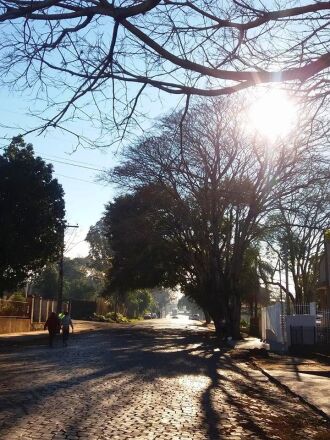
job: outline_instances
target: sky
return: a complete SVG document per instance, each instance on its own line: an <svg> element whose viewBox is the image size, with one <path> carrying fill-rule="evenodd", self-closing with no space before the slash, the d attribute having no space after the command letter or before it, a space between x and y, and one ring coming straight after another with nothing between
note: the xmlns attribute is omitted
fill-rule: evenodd
<svg viewBox="0 0 330 440"><path fill-rule="evenodd" d="M70 257L83 256L88 255L88 244L84 240L90 226L96 223L101 217L106 203L112 200L116 190L109 185L95 181L102 170L111 168L116 163L113 152L109 149L105 150L80 148L73 152L76 144L73 138L58 131L53 130L44 135L38 136L33 134L25 136L24 140L33 144L35 153L43 158L48 163L52 163L54 168L54 175L63 187L65 193L66 219L69 225L76 225L80 227L73 229L68 229L66 235L66 255ZM34 122L24 115L30 101L19 96L2 89L0 93L0 120L2 125L28 127ZM0 138L16 135L22 131L0 128ZM8 143L5 139L0 139L0 146L4 148Z"/></svg>
<svg viewBox="0 0 330 440"><path fill-rule="evenodd" d="M90 227L95 224L102 216L105 204L113 200L117 190L113 186L96 180L102 171L111 169L119 160L121 150L114 146L101 149L77 147L77 142L75 138L58 129L52 129L42 135L30 134L24 137L25 141L33 144L35 153L40 156L48 163L52 163L54 168L54 175L62 185L65 193L66 220L69 225L78 225L78 228L68 228L66 232L66 248L65 255L72 258L80 256L88 256L88 243L84 240ZM34 103L26 93L21 96L17 93L1 88L0 93L0 148L5 146L9 143L3 137L10 138L38 125L38 120L26 115L28 110ZM148 108L156 119L167 112L177 104L171 97L167 96L165 100L148 100ZM97 128L93 128L89 122L79 122L79 131L87 135L91 138L97 138L99 134ZM275 119L276 114L271 117L272 123ZM262 112L268 114L266 107ZM4 127L23 127L14 129ZM283 104L279 107L283 110ZM149 126L153 120L149 120ZM272 124L276 128L277 124Z"/></svg>
<svg viewBox="0 0 330 440"><path fill-rule="evenodd" d="M71 258L87 256L89 248L85 238L90 226L95 224L102 216L105 205L116 196L116 188L96 180L103 170L112 168L119 160L120 150L115 146L101 149L80 147L76 149L77 143L75 138L59 130L52 129L41 135L34 134L24 135L25 143L32 143L36 154L41 157L48 163L52 163L54 168L54 175L63 187L65 193L66 217L68 225L78 225L78 228L68 228L66 232L66 246L65 255ZM38 121L27 115L29 107L33 106L33 98L24 94L20 94L1 88L0 93L0 147L5 147L8 143L7 139L22 133L30 128L38 125ZM82 122L78 129L96 139L99 134L96 128L92 128L88 122ZM153 115L163 114L169 110L169 99L163 104L154 102ZM23 128L9 128L14 126Z"/></svg>

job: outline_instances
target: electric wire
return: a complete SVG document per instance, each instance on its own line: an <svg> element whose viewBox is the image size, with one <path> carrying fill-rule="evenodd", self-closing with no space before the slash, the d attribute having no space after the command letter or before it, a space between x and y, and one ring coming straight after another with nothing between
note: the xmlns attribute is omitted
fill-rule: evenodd
<svg viewBox="0 0 330 440"><path fill-rule="evenodd" d="M104 172L104 169L96 168L83 165L73 164L75 163L70 163L66 161L62 160L63 161L51 159L44 156L43 157L39 156L43 159L48 160L52 162L68 165L75 167L82 168L82 169L86 169L95 171Z"/></svg>
<svg viewBox="0 0 330 440"><path fill-rule="evenodd" d="M54 175L57 176L67 178L69 179L78 181L86 183L100 186L105 188L108 186L103 184L87 180L78 178L77 177L69 176L57 173L58 172L54 172Z"/></svg>

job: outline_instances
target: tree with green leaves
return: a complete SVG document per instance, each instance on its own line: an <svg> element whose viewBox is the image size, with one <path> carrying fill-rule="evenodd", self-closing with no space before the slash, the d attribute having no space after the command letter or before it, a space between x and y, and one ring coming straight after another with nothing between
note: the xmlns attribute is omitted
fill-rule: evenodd
<svg viewBox="0 0 330 440"><path fill-rule="evenodd" d="M144 313L153 309L155 305L154 302L153 297L150 291L146 289L138 289L131 291L127 292L122 299L125 307L125 313L128 318L137 318L143 316Z"/></svg>
<svg viewBox="0 0 330 440"><path fill-rule="evenodd" d="M182 115L175 114L164 119L155 130L127 148L121 165L116 167L109 175L109 180L127 188L128 194L119 198L113 203L109 213L110 239L115 253L114 270L124 278L134 278L142 283L159 281L172 274L169 278L179 283L183 291L212 316L216 329L220 333L223 321L227 321L228 331L235 337L239 337L240 312L242 296L242 276L249 250L261 237L271 214L283 203L300 189L313 185L317 176L306 173L306 167L321 160L318 151L312 148L310 143L303 142L303 129L291 143L289 139L277 142L270 153L268 145L249 133L245 126L237 116L245 103L211 100L197 106L186 114L182 130L177 130L177 122ZM146 272L148 265L160 270ZM169 271L168 264L173 265L173 272ZM150 189L154 193L149 197Z"/></svg>
<svg viewBox="0 0 330 440"><path fill-rule="evenodd" d="M108 289L132 290L142 288L151 288L158 286L174 287L177 283L178 278L177 253L173 243L161 238L162 234L166 234L172 226L168 221L166 217L171 201L166 192L156 185L145 186L135 193L119 197L107 205L103 220L109 242L114 255L111 269L108 275Z"/></svg>
<svg viewBox="0 0 330 440"><path fill-rule="evenodd" d="M107 239L106 234L104 223L102 219L95 224L91 226L87 234L86 239L89 245L89 254L88 258L90 262L90 267L96 271L103 274L106 272L111 264L112 252Z"/></svg>
<svg viewBox="0 0 330 440"><path fill-rule="evenodd" d="M32 144L26 144L21 136L13 138L9 146L4 149L4 153L0 157L0 250L0 292L13 289L26 280L29 276L42 268L45 264L58 258L62 243L62 233L64 226L65 207L62 187L53 176L53 168L51 164L47 164L39 157L35 157Z"/></svg>
<svg viewBox="0 0 330 440"><path fill-rule="evenodd" d="M59 271L58 264L54 263L50 263L45 266L35 278L33 281L32 292L44 298L51 299L57 299L59 286Z"/></svg>
<svg viewBox="0 0 330 440"><path fill-rule="evenodd" d="M64 273L63 296L65 300L73 299L82 300L94 300L96 296L100 293L103 288L103 284L98 277L94 277L94 273L91 273L89 265L89 258L78 258L64 258ZM51 298L56 299L58 292L58 280L59 276L57 264L53 263L43 268L43 269L33 282L33 292L38 294L44 298Z"/></svg>
<svg viewBox="0 0 330 440"><path fill-rule="evenodd" d="M109 242L106 236L106 232L104 222L101 218L96 224L91 226L88 232L85 240L88 242L89 246L88 263L88 267L91 275L100 285L104 290L107 275L112 265L113 252L110 247Z"/></svg>

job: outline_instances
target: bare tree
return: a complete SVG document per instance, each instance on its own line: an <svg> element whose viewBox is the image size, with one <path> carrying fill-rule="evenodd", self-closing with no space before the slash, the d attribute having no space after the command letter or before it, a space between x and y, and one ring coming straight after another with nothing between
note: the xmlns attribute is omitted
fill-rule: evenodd
<svg viewBox="0 0 330 440"><path fill-rule="evenodd" d="M319 279L320 258L324 251L324 232L330 225L329 173L321 181L288 197L284 203L279 202L277 213L274 217L272 223L273 230L271 236L271 246L278 252L276 252L281 261L281 267L288 267L294 286L294 302L306 302L315 301L317 284ZM325 174L325 170L316 165L313 171L318 178ZM281 285L282 289L286 287Z"/></svg>
<svg viewBox="0 0 330 440"><path fill-rule="evenodd" d="M187 113L182 132L176 130L178 115L165 119L157 132L146 137L136 144L129 147L125 153L123 165L115 169L109 176L110 180L134 191L141 186L153 184L160 186L169 193L172 203L172 210L167 217L174 219L166 234L171 237L175 246L180 247L185 274L182 283L183 290L210 313L219 332L223 318L227 320L232 335L238 336L242 288L241 275L248 249L262 234L267 227L268 218L280 203L284 203L298 191L313 184L313 178L305 174L306 165L316 160L316 150L300 142L278 144L271 153L267 146L248 136L238 116L240 112L239 102L232 103L212 100L208 105L204 104Z"/></svg>
<svg viewBox="0 0 330 440"><path fill-rule="evenodd" d="M1 76L3 81L20 88L34 88L34 93L47 101L44 108L53 108L53 113L40 113L41 127L67 127L64 123L73 118L90 118L92 122L101 121L104 127L111 120L116 128L128 129L129 121L145 110L139 106L139 99L149 94L150 87L169 94L188 97L193 95L210 96L226 95L255 85L276 82L289 83L299 91L303 89L309 96L327 99L329 94L330 40L329 33L330 5L328 1L301 2L297 0L265 2L257 0L229 0L222 2L215 0L184 1L180 0L73 0L5 1L0 2L0 19L1 29L0 52L2 57ZM95 105L91 111L89 104Z"/></svg>

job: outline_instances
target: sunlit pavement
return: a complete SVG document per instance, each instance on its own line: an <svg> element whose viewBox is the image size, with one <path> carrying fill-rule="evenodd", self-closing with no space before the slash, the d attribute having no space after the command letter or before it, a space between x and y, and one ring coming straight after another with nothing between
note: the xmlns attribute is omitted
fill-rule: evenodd
<svg viewBox="0 0 330 440"><path fill-rule="evenodd" d="M329 425L309 408L274 385L260 372L244 361L232 359L213 344L212 332L205 331L199 322L189 321L185 316L175 319L147 320L139 324L115 327L105 331L76 335L71 339L69 348L63 348L59 340L55 349L49 349L45 345L10 348L0 355L1 399L0 438L4 440L15 439L35 440L40 439L166 439L175 440L222 439L328 439Z"/></svg>
<svg viewBox="0 0 330 440"><path fill-rule="evenodd" d="M142 322L137 323L137 326L141 326L148 327L156 329L178 329L195 330L199 330L206 331L202 321L189 319L189 316L180 314L175 317L168 315L166 318L160 319L145 320Z"/></svg>

